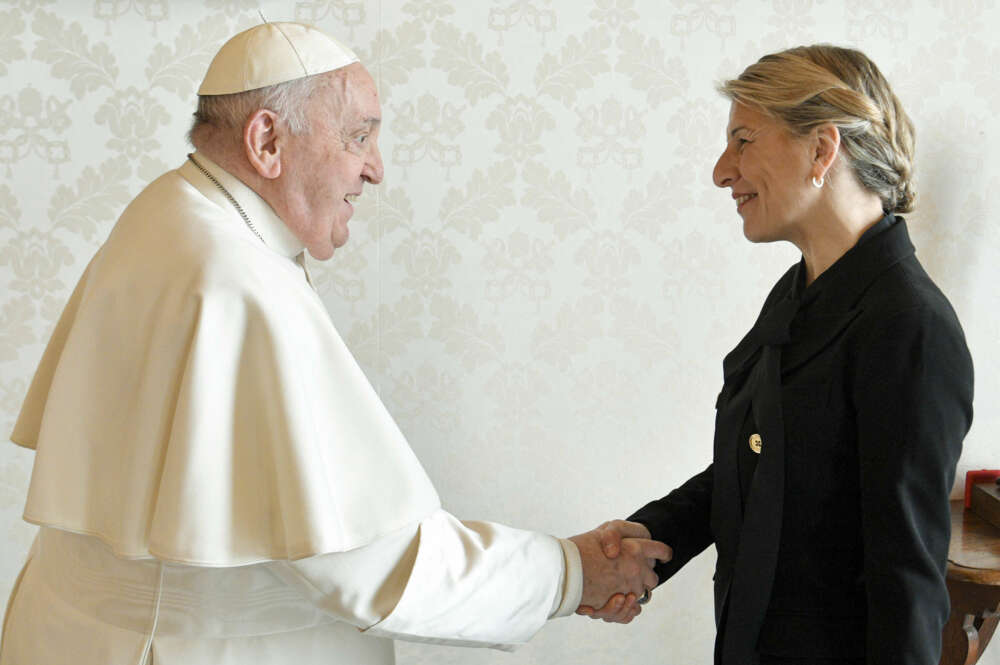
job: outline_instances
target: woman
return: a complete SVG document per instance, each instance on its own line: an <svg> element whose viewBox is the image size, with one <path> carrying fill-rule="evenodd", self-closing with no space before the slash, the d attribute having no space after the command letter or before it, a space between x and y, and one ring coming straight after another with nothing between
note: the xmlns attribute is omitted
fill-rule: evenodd
<svg viewBox="0 0 1000 665"><path fill-rule="evenodd" d="M913 126L877 67L859 51L822 45L796 48L764 57L719 88L732 102L726 146L713 171L715 185L730 190L751 242L790 241L803 256L773 287L753 328L724 360L724 385L718 397L713 464L670 494L641 508L630 519L639 524L611 523L605 530L606 543L613 547L620 533L651 536L674 547L674 559L656 569L662 582L711 543L719 550L715 579L716 663L895 663L936 665L950 605L944 579L950 524L948 499L963 438L972 419L972 364L959 323L949 303L917 262L901 214L912 210ZM626 622L637 613L637 606L619 596L591 616Z"/></svg>

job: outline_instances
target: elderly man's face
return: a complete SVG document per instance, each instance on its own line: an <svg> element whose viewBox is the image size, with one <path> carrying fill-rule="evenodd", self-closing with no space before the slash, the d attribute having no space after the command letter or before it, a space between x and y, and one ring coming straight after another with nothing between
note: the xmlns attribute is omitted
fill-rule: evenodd
<svg viewBox="0 0 1000 665"><path fill-rule="evenodd" d="M309 113L312 130L308 134L290 137L290 158L282 162L282 178L284 182L284 221L303 243L313 257L322 260L330 258L336 248L345 244L349 235L348 222L354 211L352 200L362 192L364 182L376 184L382 181L383 167L377 143L381 114L377 91L374 82L362 65L356 63L329 77L310 101Z"/></svg>

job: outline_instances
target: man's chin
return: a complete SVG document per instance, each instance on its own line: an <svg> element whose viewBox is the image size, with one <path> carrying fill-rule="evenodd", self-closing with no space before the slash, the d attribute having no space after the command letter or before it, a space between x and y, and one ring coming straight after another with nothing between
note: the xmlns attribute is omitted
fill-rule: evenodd
<svg viewBox="0 0 1000 665"><path fill-rule="evenodd" d="M344 246L348 242L349 238L349 230L345 227L341 233L332 237L331 240L331 252L336 249Z"/></svg>
<svg viewBox="0 0 1000 665"><path fill-rule="evenodd" d="M317 242L315 245L307 247L310 255L315 259L322 261L326 260L332 257L336 249L345 245L349 238L349 230L345 222L334 227L329 237L329 241L321 244Z"/></svg>
<svg viewBox="0 0 1000 665"><path fill-rule="evenodd" d="M332 244L327 244L321 247L310 247L306 249L312 258L321 261L329 260L334 254L336 247L342 246L344 243L337 245Z"/></svg>

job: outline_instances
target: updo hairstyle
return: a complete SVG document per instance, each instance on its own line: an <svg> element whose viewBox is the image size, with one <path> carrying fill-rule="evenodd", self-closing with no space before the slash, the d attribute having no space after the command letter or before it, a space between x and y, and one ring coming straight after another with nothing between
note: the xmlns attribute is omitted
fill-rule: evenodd
<svg viewBox="0 0 1000 665"><path fill-rule="evenodd" d="M798 47L767 55L748 67L736 78L719 84L719 91L728 98L761 111L783 122L793 134L804 136L817 126L832 122L840 132L841 144L853 172L863 186L880 197L885 212L902 213L911 211L916 193L913 183L914 129L900 102L875 64L860 51L823 44Z"/></svg>

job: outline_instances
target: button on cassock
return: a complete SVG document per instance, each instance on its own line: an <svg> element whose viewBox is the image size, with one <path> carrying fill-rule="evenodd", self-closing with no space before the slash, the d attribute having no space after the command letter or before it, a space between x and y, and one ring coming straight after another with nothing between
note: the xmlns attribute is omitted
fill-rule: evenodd
<svg viewBox="0 0 1000 665"><path fill-rule="evenodd" d="M749 446L752 451L757 454L761 454L762 444L762 439L760 435L754 432L749 438Z"/></svg>

